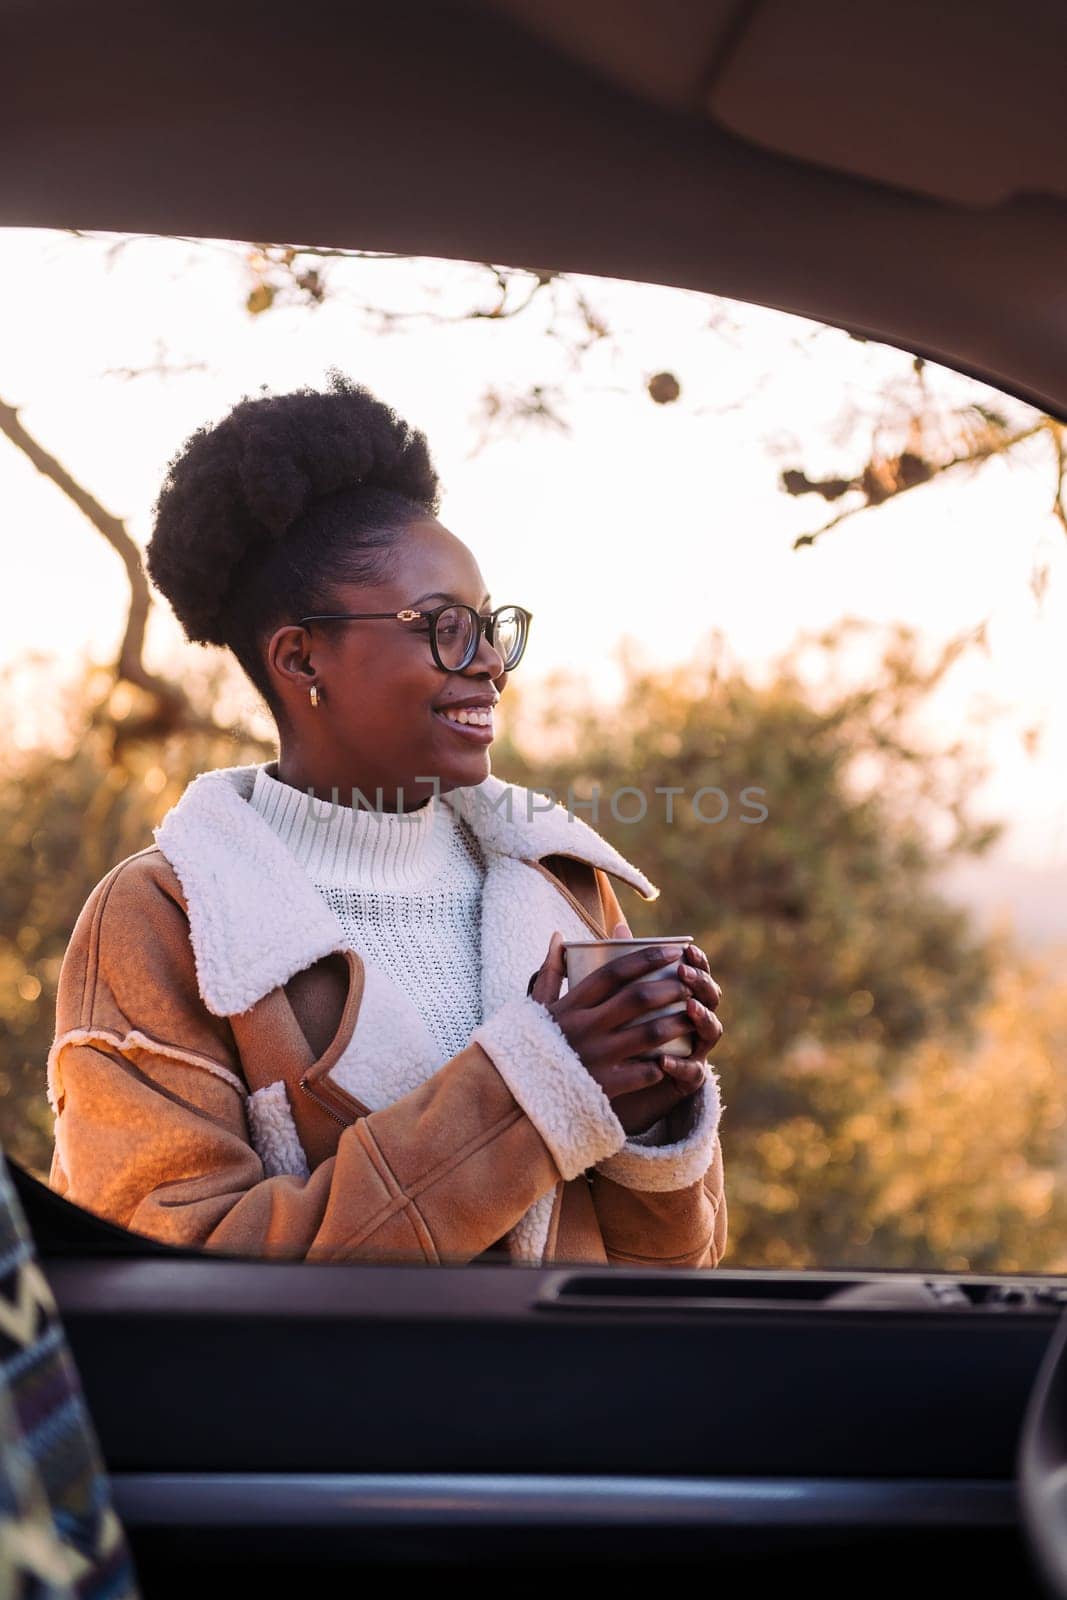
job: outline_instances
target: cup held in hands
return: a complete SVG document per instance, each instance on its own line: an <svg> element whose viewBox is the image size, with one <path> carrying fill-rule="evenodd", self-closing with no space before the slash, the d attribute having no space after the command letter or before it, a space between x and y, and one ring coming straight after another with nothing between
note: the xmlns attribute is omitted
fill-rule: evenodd
<svg viewBox="0 0 1067 1600"><path fill-rule="evenodd" d="M658 937L606 939L564 942L564 961L568 987L573 987L591 973L630 949L654 946L673 952L672 959L662 966L651 970L646 977L653 981L676 972L678 962L683 959L686 947L693 942L693 936L662 936ZM640 1053L644 1055L666 1055L686 1057L692 1053L696 1033L688 1024L682 1032ZM634 1026L654 1018L686 1011L687 1002L684 998L643 1014Z"/></svg>

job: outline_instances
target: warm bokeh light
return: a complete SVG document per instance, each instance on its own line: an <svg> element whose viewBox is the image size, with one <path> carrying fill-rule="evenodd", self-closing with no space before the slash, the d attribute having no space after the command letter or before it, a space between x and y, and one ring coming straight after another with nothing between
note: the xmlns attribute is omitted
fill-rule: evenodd
<svg viewBox="0 0 1067 1600"><path fill-rule="evenodd" d="M635 908L634 933L655 931L658 918L695 927L730 1000L720 1052L732 1265L847 1265L1067 1271L1067 989L1056 975L1067 940L1067 709L1061 689L1067 621L1067 541L1050 511L1055 481L1047 436L899 495L796 550L793 541L831 519L841 502L783 492L780 473L859 474L878 443L898 436L920 385L932 420L984 405L1025 424L1035 412L971 380L783 314L655 286L586 279L501 286L477 264L324 257L287 278L272 251L243 244L0 231L0 394L35 440L144 545L163 467L187 435L247 394L320 384L336 365L427 432L445 486L442 519L474 548L494 596L534 612L532 643L504 703L494 770L534 788L668 782L765 791L767 822L746 829L733 809L721 826L602 819L602 829L664 889L656 909ZM262 758L262 750L202 733L110 750L107 729L137 723L145 692L112 676L128 599L120 560L72 503L0 432L0 529L9 577L0 594L0 674L5 688L6 754L0 754L0 1075L6 1148L40 1171L51 1125L40 1090L62 950L89 886L143 844L195 770ZM147 664L207 696L219 721L269 735L262 707L220 654L188 646L162 604L149 623Z"/></svg>

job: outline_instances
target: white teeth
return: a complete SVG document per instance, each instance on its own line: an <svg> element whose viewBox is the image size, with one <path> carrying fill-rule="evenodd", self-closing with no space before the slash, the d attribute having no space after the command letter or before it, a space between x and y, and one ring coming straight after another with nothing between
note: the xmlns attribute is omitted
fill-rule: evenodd
<svg viewBox="0 0 1067 1600"><path fill-rule="evenodd" d="M453 712L446 711L442 713L449 719L464 725L468 724L486 727L492 726L492 712L487 709L474 709L468 710L463 709Z"/></svg>

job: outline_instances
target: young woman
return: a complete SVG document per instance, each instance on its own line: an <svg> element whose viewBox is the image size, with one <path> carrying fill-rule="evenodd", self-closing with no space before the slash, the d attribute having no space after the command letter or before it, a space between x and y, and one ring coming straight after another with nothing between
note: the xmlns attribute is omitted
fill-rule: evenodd
<svg viewBox="0 0 1067 1600"><path fill-rule="evenodd" d="M632 950L565 990L562 940L628 935L612 878L653 899L659 892L590 826L560 806L489 773L495 708L525 647L529 617L518 605L494 605L472 552L436 519L438 485L424 438L363 389L334 374L330 389L242 401L218 426L195 433L171 464L156 509L147 566L192 641L228 646L277 720L277 760L201 774L166 816L151 847L118 864L94 890L79 917L62 967L48 1085L56 1120L52 1183L65 1196L139 1233L228 1252L317 1259L465 1262L481 1259L717 1265L726 1237L717 1081L706 1059L723 1030L714 1012L721 996L702 950L691 945L672 976L649 980L664 952ZM645 1014L684 998L696 1048L685 1060L655 1055L679 1020Z"/></svg>

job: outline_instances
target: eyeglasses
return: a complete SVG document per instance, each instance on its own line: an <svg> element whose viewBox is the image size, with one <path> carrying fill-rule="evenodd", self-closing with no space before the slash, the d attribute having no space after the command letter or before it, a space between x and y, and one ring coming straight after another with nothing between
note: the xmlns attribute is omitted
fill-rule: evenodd
<svg viewBox="0 0 1067 1600"><path fill-rule="evenodd" d="M411 632L428 636L435 664L443 671L458 672L469 666L477 654L482 633L502 658L504 671L512 671L518 664L525 650L532 613L519 606L505 604L484 617L473 607L461 604L447 604L427 611L406 608L394 613L355 613L317 614L299 619L300 627L320 622L359 620L396 620Z"/></svg>

